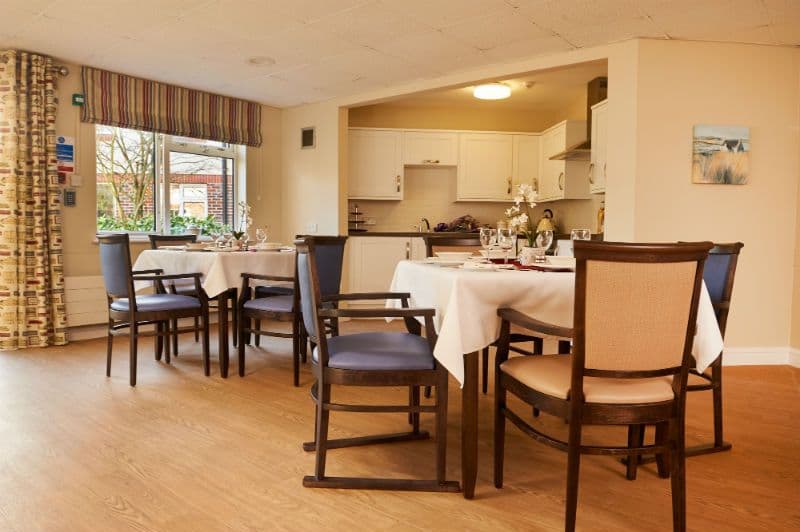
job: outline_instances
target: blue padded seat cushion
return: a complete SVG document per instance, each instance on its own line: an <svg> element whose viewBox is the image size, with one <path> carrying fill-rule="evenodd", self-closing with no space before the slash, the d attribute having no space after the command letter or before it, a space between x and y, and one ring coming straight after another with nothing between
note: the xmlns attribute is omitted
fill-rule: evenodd
<svg viewBox="0 0 800 532"><path fill-rule="evenodd" d="M329 356L328 367L349 370L373 370L377 371L406 370L432 370L434 366L434 357L426 339L410 333L380 332L371 332L332 337L327 340ZM311 353L314 361L318 361L317 348Z"/></svg>
<svg viewBox="0 0 800 532"><path fill-rule="evenodd" d="M153 312L175 310L198 309L202 306L197 298L182 295L172 294L154 294L136 296L137 312ZM129 302L127 298L122 298L111 303L110 308L116 311L129 311Z"/></svg>
<svg viewBox="0 0 800 532"><path fill-rule="evenodd" d="M271 312L285 312L289 313L293 311L293 305L294 295L286 295L284 296L277 296L258 298L250 300L244 303L243 308L251 310L257 310Z"/></svg>

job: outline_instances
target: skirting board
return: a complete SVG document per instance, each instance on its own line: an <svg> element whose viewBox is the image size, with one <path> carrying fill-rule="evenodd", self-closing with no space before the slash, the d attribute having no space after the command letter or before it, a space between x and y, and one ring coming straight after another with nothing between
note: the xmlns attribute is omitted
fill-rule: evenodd
<svg viewBox="0 0 800 532"><path fill-rule="evenodd" d="M757 365L790 365L796 367L800 367L800 349L788 347L775 347L753 348L748 347L744 348L724 348L723 365L728 366Z"/></svg>

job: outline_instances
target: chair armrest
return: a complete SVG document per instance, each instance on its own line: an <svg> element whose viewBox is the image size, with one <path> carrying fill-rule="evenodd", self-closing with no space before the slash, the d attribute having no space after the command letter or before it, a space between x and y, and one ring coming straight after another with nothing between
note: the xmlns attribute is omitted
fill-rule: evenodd
<svg viewBox="0 0 800 532"><path fill-rule="evenodd" d="M273 281L290 282L295 281L293 277L278 276L274 275L270 275L247 273L242 273L241 276L244 281L251 279L267 281Z"/></svg>
<svg viewBox="0 0 800 532"><path fill-rule="evenodd" d="M435 315L435 309L427 308L403 309L377 308L371 308L369 309L319 309L319 316L325 318L334 318L345 317L360 318L391 317L395 318L432 317Z"/></svg>
<svg viewBox="0 0 800 532"><path fill-rule="evenodd" d="M559 326L540 321L511 308L500 308L497 312L498 316L504 320L521 327L547 335L565 338L572 338L574 334L573 328Z"/></svg>
<svg viewBox="0 0 800 532"><path fill-rule="evenodd" d="M372 292L370 293L359 293L339 294L324 296L321 297L322 302L341 301L364 300L395 299L410 299L410 293L384 292Z"/></svg>
<svg viewBox="0 0 800 532"><path fill-rule="evenodd" d="M133 275L156 274L163 274L163 269L158 268L156 269L138 270L134 270L130 273Z"/></svg>
<svg viewBox="0 0 800 532"><path fill-rule="evenodd" d="M187 273L185 274L155 275L134 275L133 278L134 281L163 281L167 280L188 279L195 279L199 281L203 274L197 273Z"/></svg>

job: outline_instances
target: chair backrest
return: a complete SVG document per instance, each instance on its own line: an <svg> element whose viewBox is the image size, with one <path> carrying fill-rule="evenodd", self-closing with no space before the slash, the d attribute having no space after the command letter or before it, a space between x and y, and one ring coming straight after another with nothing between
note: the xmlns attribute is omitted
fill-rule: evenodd
<svg viewBox="0 0 800 532"><path fill-rule="evenodd" d="M715 244L713 248L709 251L709 255L706 261L703 277L713 305L721 333L724 337L729 310L738 258L743 242Z"/></svg>
<svg viewBox="0 0 800 532"><path fill-rule="evenodd" d="M114 298L131 296L133 291L131 275L132 265L129 244L129 236L126 232L117 234L105 234L97 235L99 247L101 267L105 288L108 296Z"/></svg>
<svg viewBox="0 0 800 532"><path fill-rule="evenodd" d="M640 244L575 241L576 270L574 322L575 333L573 385L581 388L583 376L626 378L644 378L665 375L682 376L672 380L676 393L684 389L694 334L704 263L712 244L708 242L677 244Z"/></svg>
<svg viewBox="0 0 800 532"><path fill-rule="evenodd" d="M346 236L306 236L296 241L297 255L297 285L299 293L300 307L304 326L311 340L320 346L320 352L326 352L324 328L318 315L318 310L323 296L339 293ZM324 364L321 356L320 364Z"/></svg>
<svg viewBox="0 0 800 532"><path fill-rule="evenodd" d="M433 257L435 252L434 248L448 248L447 251L474 251L481 248L480 238L478 234L474 236L443 236L427 235L423 236L426 248L426 257Z"/></svg>
<svg viewBox="0 0 800 532"><path fill-rule="evenodd" d="M163 246L172 245L182 245L190 243L194 243L197 241L198 235L194 234L170 235L163 235L149 234L148 236L152 250Z"/></svg>

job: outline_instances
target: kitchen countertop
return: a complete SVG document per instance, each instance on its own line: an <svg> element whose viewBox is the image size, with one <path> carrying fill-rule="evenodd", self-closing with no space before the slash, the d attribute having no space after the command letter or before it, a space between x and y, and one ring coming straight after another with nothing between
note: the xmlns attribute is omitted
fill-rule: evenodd
<svg viewBox="0 0 800 532"><path fill-rule="evenodd" d="M352 231L347 234L351 237L361 237L365 236L372 237L419 237L421 238L425 236L459 237L478 236L479 232L418 232L414 231L404 232L372 232L368 231L364 232L352 232Z"/></svg>

